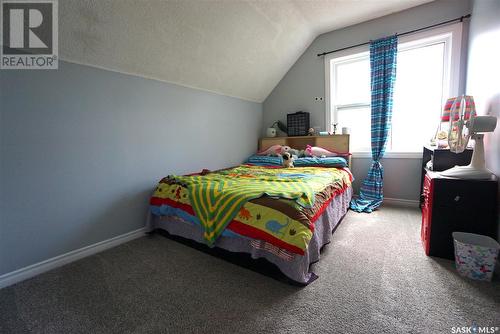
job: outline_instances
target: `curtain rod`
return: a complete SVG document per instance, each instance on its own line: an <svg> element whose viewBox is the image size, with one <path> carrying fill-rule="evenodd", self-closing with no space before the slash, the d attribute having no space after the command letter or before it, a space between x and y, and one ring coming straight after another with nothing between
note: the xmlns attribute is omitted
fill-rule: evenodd
<svg viewBox="0 0 500 334"><path fill-rule="evenodd" d="M397 33L394 35L398 36L402 36L418 32L424 30L456 22L458 21L463 22L463 20L471 17L471 14L467 14L458 18L453 19L435 24L413 30L398 34ZM337 52L357 47L370 44L371 41L367 42L366 42L346 47L330 51L317 54L318 57Z"/></svg>

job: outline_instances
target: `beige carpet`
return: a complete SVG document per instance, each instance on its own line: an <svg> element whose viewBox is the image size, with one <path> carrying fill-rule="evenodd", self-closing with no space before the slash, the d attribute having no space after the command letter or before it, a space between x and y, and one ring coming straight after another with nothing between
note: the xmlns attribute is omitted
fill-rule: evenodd
<svg viewBox="0 0 500 334"><path fill-rule="evenodd" d="M425 257L420 242L420 216L417 210L386 207L371 214L349 213L335 233L331 244L325 247L321 261L313 267L320 278L305 288L292 286L209 255L158 235L151 238L142 238L44 274L0 291L0 333L295 333L451 333L453 326L470 326L475 321L478 326L500 326L500 282L497 277L493 283L474 282L457 276L451 261Z"/></svg>

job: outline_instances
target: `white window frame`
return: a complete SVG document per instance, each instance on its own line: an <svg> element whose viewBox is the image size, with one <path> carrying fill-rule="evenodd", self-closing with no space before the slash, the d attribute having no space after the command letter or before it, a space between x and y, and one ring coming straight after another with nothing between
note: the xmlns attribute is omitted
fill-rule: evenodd
<svg viewBox="0 0 500 334"><path fill-rule="evenodd" d="M445 43L444 54L444 58L448 60L443 72L443 83L444 90L442 99L443 105L446 99L451 96L458 96L459 92L461 55L462 29L462 24L461 22L404 36L398 37L398 52L426 45L441 43ZM331 76L335 75L335 69L336 65L356 60L368 56L369 58L369 45L364 45L324 56L325 68L325 97L326 115L325 122L327 131L331 131L331 125L337 117L337 110L342 108L351 107L366 107L371 105L369 104L343 105L335 106L333 113L334 119L331 118L332 112L332 105L334 105L334 98L330 96L331 88ZM388 151L384 154L384 158L421 158L421 152L402 152ZM371 152L362 151L364 152L353 152L353 157L366 158L371 158ZM436 114L436 125L439 120ZM448 86L444 85L448 81Z"/></svg>

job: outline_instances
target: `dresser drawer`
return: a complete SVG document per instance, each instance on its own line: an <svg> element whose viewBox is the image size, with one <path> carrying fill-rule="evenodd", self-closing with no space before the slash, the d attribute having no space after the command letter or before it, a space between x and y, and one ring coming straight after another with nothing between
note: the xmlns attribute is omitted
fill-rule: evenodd
<svg viewBox="0 0 500 334"><path fill-rule="evenodd" d="M450 207L433 207L434 215L432 219L432 225L430 225L429 250L428 255L441 257L450 259L454 259L454 249L452 233L456 231L463 232L474 233L489 236L496 239L497 235L496 213L491 210L488 213L483 210L477 210L464 206L465 207L455 209Z"/></svg>
<svg viewBox="0 0 500 334"><path fill-rule="evenodd" d="M433 200L434 206L456 208L468 208L471 210L479 210L495 208L497 203L496 194L496 182L485 181L483 182L480 181L470 182L466 180L455 180L451 181L448 179L434 179L435 185Z"/></svg>

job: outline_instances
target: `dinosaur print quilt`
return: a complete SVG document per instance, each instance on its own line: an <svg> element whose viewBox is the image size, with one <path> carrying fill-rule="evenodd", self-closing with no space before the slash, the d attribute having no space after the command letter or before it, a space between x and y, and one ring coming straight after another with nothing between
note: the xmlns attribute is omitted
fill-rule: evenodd
<svg viewBox="0 0 500 334"><path fill-rule="evenodd" d="M314 231L314 222L335 194L343 191L351 184L352 176L347 168L342 169L332 168L308 167L289 169L242 165L229 169L188 176L168 176L160 181L150 201L152 213L161 216L176 216L200 226L203 230L206 244L212 247L220 235L245 237L267 241L276 246L300 255L304 254Z"/></svg>

